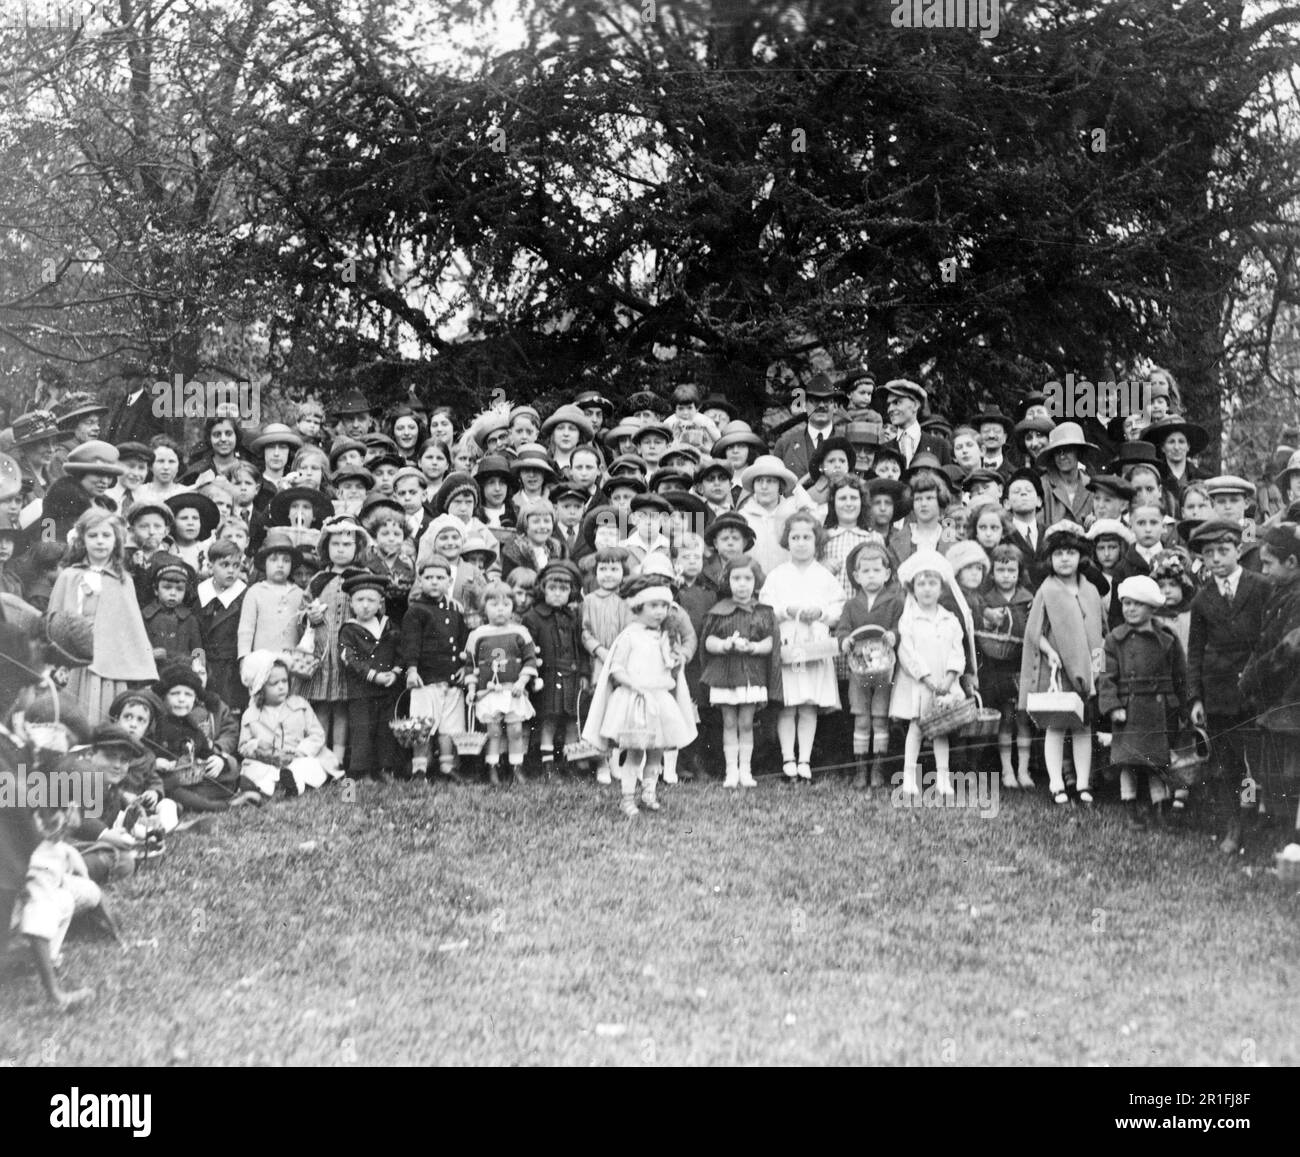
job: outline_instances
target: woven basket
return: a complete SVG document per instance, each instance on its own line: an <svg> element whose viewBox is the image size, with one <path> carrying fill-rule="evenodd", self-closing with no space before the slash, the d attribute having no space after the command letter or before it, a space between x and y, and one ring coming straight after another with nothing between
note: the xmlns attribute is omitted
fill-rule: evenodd
<svg viewBox="0 0 1300 1157"><path fill-rule="evenodd" d="M295 648L285 654L287 666L291 675L307 679L313 677L320 665L320 657L315 654L315 628L309 625Z"/></svg>
<svg viewBox="0 0 1300 1157"><path fill-rule="evenodd" d="M985 707L979 693L975 692L973 696L976 707L974 719L961 730L961 736L969 738L988 738L997 734L1001 718L1001 712L995 708Z"/></svg>
<svg viewBox="0 0 1300 1157"><path fill-rule="evenodd" d="M389 727L397 743L403 748L413 750L427 742L435 729L435 720L431 717L399 716L398 712L404 699L410 699L410 688L400 693L394 705L394 717L389 723Z"/></svg>
<svg viewBox="0 0 1300 1157"><path fill-rule="evenodd" d="M206 779L202 762L196 759L191 751L187 757L177 760L175 768L170 774L177 785L184 787L190 787L202 782Z"/></svg>
<svg viewBox="0 0 1300 1157"><path fill-rule="evenodd" d="M1005 661L1011 659L1024 642L1023 637L1012 635L1012 616L1008 611L1005 631L992 631L976 629L974 633L977 648L987 658L994 661Z"/></svg>
<svg viewBox="0 0 1300 1157"><path fill-rule="evenodd" d="M977 714L978 707L975 698L964 697L951 697L936 701L929 711L918 719L921 734L926 738L942 737L961 730L974 721Z"/></svg>
<svg viewBox="0 0 1300 1157"><path fill-rule="evenodd" d="M1188 788L1194 787L1203 780L1205 769L1209 761L1211 750L1209 737L1204 728L1197 727L1180 737L1180 742L1171 749L1168 777L1177 787Z"/></svg>
<svg viewBox="0 0 1300 1157"><path fill-rule="evenodd" d="M466 708L467 727L465 731L451 736L454 748L458 755L471 756L477 755L482 752L487 740L487 732L474 729L475 719L473 708L467 701Z"/></svg>
<svg viewBox="0 0 1300 1157"><path fill-rule="evenodd" d="M579 692L577 718L579 737L576 741L564 744L563 751L566 760L570 762L577 762L601 757L604 753L604 747L585 740L581 736L584 726L581 708L582 696ZM590 692L587 697L590 701Z"/></svg>
<svg viewBox="0 0 1300 1157"><path fill-rule="evenodd" d="M859 686L867 692L892 684L896 665L896 652L888 642L885 627L870 625L858 629L848 636L851 645L847 657L847 667Z"/></svg>

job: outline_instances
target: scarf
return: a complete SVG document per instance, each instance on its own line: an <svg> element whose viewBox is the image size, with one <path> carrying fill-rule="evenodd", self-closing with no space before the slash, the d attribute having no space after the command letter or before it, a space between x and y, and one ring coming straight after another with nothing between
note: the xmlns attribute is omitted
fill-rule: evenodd
<svg viewBox="0 0 1300 1157"><path fill-rule="evenodd" d="M1043 583L1031 609L1026 627L1020 678L1022 689L1037 690L1042 684L1041 675L1046 658L1039 649L1038 642L1050 625L1051 642L1061 660L1062 688L1077 690L1086 699L1095 693L1096 682L1093 670L1093 655L1102 648L1105 617L1099 593L1089 582L1080 577L1077 594L1070 591L1057 576L1051 575Z"/></svg>

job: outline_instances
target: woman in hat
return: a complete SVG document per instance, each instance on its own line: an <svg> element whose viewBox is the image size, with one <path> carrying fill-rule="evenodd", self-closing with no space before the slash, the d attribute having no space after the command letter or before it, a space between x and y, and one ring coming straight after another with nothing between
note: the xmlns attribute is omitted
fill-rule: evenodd
<svg viewBox="0 0 1300 1157"><path fill-rule="evenodd" d="M243 449L238 421L232 416L214 416L206 420L201 445L196 455L192 456L181 479L186 484L197 488L218 477L225 477L237 462L253 460Z"/></svg>
<svg viewBox="0 0 1300 1157"><path fill-rule="evenodd" d="M741 472L767 451L767 445L762 438L755 434L747 422L734 419L723 428L721 437L714 443L710 453L712 458L725 462L731 470L732 476L731 493L733 508L743 501L746 493L740 479Z"/></svg>
<svg viewBox="0 0 1300 1157"><path fill-rule="evenodd" d="M387 424L387 430L404 462L409 465L417 465L418 448L429 436L427 426L419 415L408 405L400 405L390 413Z"/></svg>
<svg viewBox="0 0 1300 1157"><path fill-rule="evenodd" d="M44 498L53 480L49 471L54 455L54 444L60 436L53 414L48 411L36 410L22 415L14 421L12 453L20 468L23 486L22 490L25 502Z"/></svg>
<svg viewBox="0 0 1300 1157"><path fill-rule="evenodd" d="M93 505L115 513L116 505L107 494L124 472L117 449L106 442L89 441L73 449L64 461L64 476L53 483L42 504L41 515L42 534L49 533L56 540L63 542L81 514Z"/></svg>
<svg viewBox="0 0 1300 1157"><path fill-rule="evenodd" d="M594 437L594 429L584 413L576 405L569 404L560 407L542 423L540 433L544 445L558 471L563 472L568 468L572 452L581 444L591 443Z"/></svg>
<svg viewBox="0 0 1300 1157"><path fill-rule="evenodd" d="M1061 521L1071 521L1085 526L1092 513L1092 494L1087 488L1087 478L1081 467L1082 463L1095 463L1099 448L1085 440L1080 425L1075 422L1065 422L1051 430L1047 446L1037 455L1036 464L1042 476L1044 505L1043 519L1049 526Z"/></svg>
<svg viewBox="0 0 1300 1157"><path fill-rule="evenodd" d="M94 505L78 517L72 537L69 564L60 574L50 595L48 612L75 614L94 620L94 658L88 667L74 671L67 687L89 719L104 719L114 698L131 683L157 678L157 669L133 586L124 569L126 527L118 515Z"/></svg>
<svg viewBox="0 0 1300 1157"><path fill-rule="evenodd" d="M54 408L54 415L61 437L55 445L50 471L51 479L57 479L63 476L62 464L70 452L87 441L99 440L101 417L109 408L98 402L92 394L85 392L76 392L66 395Z"/></svg>
<svg viewBox="0 0 1300 1157"><path fill-rule="evenodd" d="M260 455L262 480L275 489L279 488L288 470L292 455L304 446L304 438L287 425L280 423L270 423L251 441L249 449L253 455Z"/></svg>
<svg viewBox="0 0 1300 1157"><path fill-rule="evenodd" d="M773 455L762 455L742 471L740 477L746 496L736 511L750 524L756 539L751 553L766 575L788 560L788 553L780 543L786 520L798 509L809 504L801 489L796 497L797 479L781 459Z"/></svg>
<svg viewBox="0 0 1300 1157"><path fill-rule="evenodd" d="M1164 459L1167 467L1167 482L1177 495L1191 482L1207 480L1211 475L1192 460L1208 446L1209 434L1204 428L1175 417L1148 426L1141 434L1142 440L1154 446Z"/></svg>
<svg viewBox="0 0 1300 1157"><path fill-rule="evenodd" d="M1011 440L1020 460L1031 463L1036 462L1038 455L1047 447L1051 433L1056 424L1048 417L1041 416L1022 418L1013 428Z"/></svg>

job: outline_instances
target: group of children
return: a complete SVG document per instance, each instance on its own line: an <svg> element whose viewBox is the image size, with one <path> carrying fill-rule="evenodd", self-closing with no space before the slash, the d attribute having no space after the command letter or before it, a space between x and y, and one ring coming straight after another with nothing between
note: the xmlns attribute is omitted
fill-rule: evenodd
<svg viewBox="0 0 1300 1157"><path fill-rule="evenodd" d="M1168 778L1172 752L1198 726L1215 742L1210 797L1227 814L1223 850L1236 850L1257 800L1238 808L1238 785L1264 763L1252 724L1288 609L1266 615L1300 563L1284 521L1257 536L1240 479L1210 480L1203 520L1178 524L1144 487L1151 455L1127 451L1106 469L1079 470L1082 434L1032 413L1013 426L1027 463L944 464L931 450L882 437L858 409L847 432L813 438L803 478L786 463L807 449L786 435L782 459L719 397L680 387L666 420L654 394L629 399L630 416L606 429L613 407L592 391L543 419L530 405L485 412L456 440L450 413L400 407L378 433L363 396L344 397L328 444L317 405L303 405L295 427L271 423L246 444L232 418L214 418L183 473L176 444L78 444L62 465L77 494L67 541L32 540L31 463L0 459L0 578L14 604L77 628L52 667L85 730L109 726L130 755L123 809L138 818L117 841L133 853L200 816L360 778L462 781L480 761L488 782L520 781L582 771L619 788L625 815L659 809L658 783L719 773L726 789L755 788L755 748L780 754L771 770L797 785L829 766L851 768L853 787L922 794L922 755L929 744L937 796L953 795L953 770L978 768L982 743L942 723L974 698L998 720L986 750L1005 789L1032 788L1036 733L1054 802L1095 804L1094 763L1104 751L1135 825L1186 809L1190 796ZM905 381L886 388L891 404L925 392ZM1075 703L1072 714L1042 708L1052 694ZM12 438L21 447L40 434L31 422ZM1010 423L986 413L980 433ZM1268 578L1240 564L1251 551ZM1243 692L1254 670L1262 691Z"/></svg>

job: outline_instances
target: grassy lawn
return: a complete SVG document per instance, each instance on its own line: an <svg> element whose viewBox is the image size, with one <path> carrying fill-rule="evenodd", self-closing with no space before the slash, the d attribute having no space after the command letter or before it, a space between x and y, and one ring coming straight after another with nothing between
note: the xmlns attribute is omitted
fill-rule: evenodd
<svg viewBox="0 0 1300 1157"><path fill-rule="evenodd" d="M25 968L0 977L0 1064L571 1064L1297 1064L1300 1002L1292 968L1298 896L1258 862L1252 873L1222 862L1204 833L1130 832L1116 806L1060 814L1044 794L1004 793L994 820L969 811L895 810L884 792L865 799L834 778L800 789L767 779L740 796L711 783L663 789L664 811L630 823L618 817L616 790L571 783L510 789L362 786L350 805L335 792L222 819L217 833L174 837L165 858L114 889L130 951L75 937L67 947L70 980L97 988L96 1004L69 1018L46 1012L34 974Z"/></svg>

